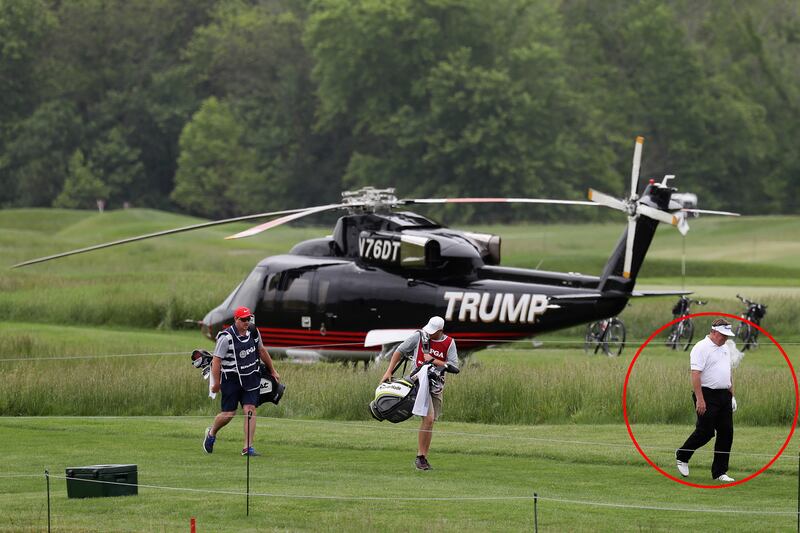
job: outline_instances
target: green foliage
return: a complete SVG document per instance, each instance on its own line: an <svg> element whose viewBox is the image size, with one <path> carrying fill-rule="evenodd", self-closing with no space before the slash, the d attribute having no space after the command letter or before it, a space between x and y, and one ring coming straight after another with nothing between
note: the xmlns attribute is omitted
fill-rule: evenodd
<svg viewBox="0 0 800 533"><path fill-rule="evenodd" d="M77 110L73 104L67 101L54 100L39 106L33 114L15 125L13 139L7 146L5 157L7 165L0 169L0 179L4 187L0 187L0 196L4 203L34 206L50 206L62 189L68 173L68 163L71 156L78 147L76 143L82 132L82 126Z"/></svg>
<svg viewBox="0 0 800 533"><path fill-rule="evenodd" d="M131 134L117 127L106 132L93 147L91 161L92 170L96 176L101 177L107 189L106 196L111 205L120 206L130 199L130 195L136 183L144 180L144 168L140 159L141 151L129 145L126 138Z"/></svg>
<svg viewBox="0 0 800 533"><path fill-rule="evenodd" d="M110 1L78 0L51 5L52 27L37 44L39 53L31 60L37 83L29 93L34 109L13 125L19 133L7 150L9 182L28 181L31 173L41 175L44 169L66 169L67 159L75 149L81 149L100 179L111 187L110 201L115 208L125 201L139 202L162 207L170 205L166 198L173 188L178 134L198 104L179 57L180 51L196 26L202 23L210 1L192 2L190 6L165 0ZM65 174L56 172L40 180L31 190L20 189L3 203L17 205L51 205L63 186ZM58 130L65 154L57 165L46 145L54 135L48 129ZM54 110L72 109L77 126L66 131ZM32 139L28 134L33 128L41 133Z"/></svg>
<svg viewBox="0 0 800 533"><path fill-rule="evenodd" d="M1 0L0 5L0 124L0 141L4 139L8 122L25 116L33 110L37 78L35 68L37 58L42 52L42 43L47 32L51 30L55 21L44 0Z"/></svg>
<svg viewBox="0 0 800 533"><path fill-rule="evenodd" d="M250 186L255 182L255 151L246 145L246 130L229 106L212 97L205 102L184 129L180 141L181 155L178 162L179 167L176 177L176 187L172 194L174 201L190 211L213 218L224 218L253 210Z"/></svg>
<svg viewBox="0 0 800 533"><path fill-rule="evenodd" d="M107 198L109 189L92 171L85 163L83 153L78 149L72 156L68 164L68 175L62 191L54 202L54 206L65 208L91 208L96 206L97 201L103 201Z"/></svg>
<svg viewBox="0 0 800 533"><path fill-rule="evenodd" d="M93 172L109 189L109 206L116 209L125 203L215 216L208 187L187 188L186 179L209 183L222 176L234 189L246 180L250 203L228 201L222 211L239 213L334 202L342 189L364 185L397 186L403 196L447 195L582 198L588 186L621 195L626 187L633 136L645 135L644 178L678 174L677 188L699 194L702 207L754 213L790 213L798 211L800 158L794 144L800 132L799 18L792 2L659 1L556 2L453 0L270 1L77 0L68 2L2 0L0 10L0 206L50 206L64 187L69 157L80 148ZM608 219L600 210L459 205L438 210L444 220ZM215 97L239 127L236 139L222 138L226 127L193 134L198 144L225 146L223 159L198 159L195 145L184 155L178 139L196 119L203 103ZM178 169L191 164L197 179Z"/></svg>
<svg viewBox="0 0 800 533"><path fill-rule="evenodd" d="M315 110L317 103L314 93L315 87L310 79L311 61L302 43L305 2L286 1L252 5L248 2L228 1L219 4L215 9L209 24L197 30L186 51L186 58L199 90L209 92L228 105L246 129L247 145L254 150L253 162L257 171L249 184L249 197L258 199L258 206L247 205L247 212L284 208L288 205L304 205L323 198L336 198L340 192L340 179L348 152L342 150L341 129L324 134L313 130Z"/></svg>
<svg viewBox="0 0 800 533"><path fill-rule="evenodd" d="M547 6L521 2L413 3L372 1L358 4L320 2L310 18L306 40L316 60L314 73L320 87L320 128L343 121L353 124L357 144L344 179L347 186L373 184L390 185L401 178L405 189L416 195L557 195L571 197L582 195L583 186L561 172L569 166L571 174L583 174L588 168L575 168L575 144L589 142L593 129L584 126L582 102L574 97L569 86L557 13ZM479 210L459 205L457 216L462 219L493 216L508 219L521 215L521 211L484 206ZM555 120L574 121L578 132L563 132L550 127ZM385 50L378 56L373 50Z"/></svg>

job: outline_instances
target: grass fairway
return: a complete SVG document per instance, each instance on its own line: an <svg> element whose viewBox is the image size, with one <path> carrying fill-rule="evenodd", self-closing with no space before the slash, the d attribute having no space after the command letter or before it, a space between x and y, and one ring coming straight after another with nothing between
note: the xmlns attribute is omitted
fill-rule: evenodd
<svg viewBox="0 0 800 533"><path fill-rule="evenodd" d="M620 425L494 426L442 422L437 428L431 455L433 472L417 472L412 467L416 423L346 422L260 419L257 442L265 456L251 459L251 515L245 517L245 460L241 456L241 418L221 432L213 456L201 452L201 436L208 419L199 417L131 418L0 418L0 438L4 444L0 483L0 530L40 530L46 527L45 468L54 476L63 476L65 467L110 463L136 463L139 470L139 496L77 500L67 499L64 479L52 479L52 519L55 531L171 531L188 529L190 517L196 517L199 531L517 531L533 529L533 492L539 494L539 527L544 531L676 531L681 530L792 531L796 524L797 461L791 455L778 460L771 470L743 485L717 490L702 490L680 485L658 474L636 452ZM764 444L785 439L785 431L775 428L738 428L731 473L736 478L753 472L765 463ZM644 426L635 431L648 434L651 444L666 450L676 446L690 427ZM710 454L697 452L690 481L708 483ZM671 472L670 451L651 455Z"/></svg>

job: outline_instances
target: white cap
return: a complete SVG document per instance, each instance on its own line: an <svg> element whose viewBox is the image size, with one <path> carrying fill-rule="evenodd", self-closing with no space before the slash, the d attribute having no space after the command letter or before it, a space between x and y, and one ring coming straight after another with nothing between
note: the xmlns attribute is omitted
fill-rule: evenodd
<svg viewBox="0 0 800 533"><path fill-rule="evenodd" d="M421 329L430 336L438 331L443 330L444 326L444 319L438 316L433 316L435 317L431 317L427 324Z"/></svg>
<svg viewBox="0 0 800 533"><path fill-rule="evenodd" d="M711 329L724 335L730 337L734 337L735 333L732 330L730 325L725 324L723 325L713 326Z"/></svg>

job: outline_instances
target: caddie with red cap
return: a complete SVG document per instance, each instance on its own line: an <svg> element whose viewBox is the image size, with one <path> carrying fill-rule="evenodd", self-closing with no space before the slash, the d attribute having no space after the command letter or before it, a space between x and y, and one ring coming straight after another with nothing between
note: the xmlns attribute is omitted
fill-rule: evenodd
<svg viewBox="0 0 800 533"><path fill-rule="evenodd" d="M458 370L458 358L455 340L444 334L445 320L438 316L432 316L422 328L414 333L398 346L391 358L388 368L382 378L382 382L390 381L394 370L403 356L414 360L415 370L427 364L431 364L436 375L436 385L429 388L430 405L427 416L422 417L420 429L418 435L418 453L415 460L415 467L419 470L428 470L432 468L427 458L432 438L432 430L434 423L441 416L444 385L444 367L449 366Z"/></svg>
<svg viewBox="0 0 800 533"><path fill-rule="evenodd" d="M237 308L234 313L234 318L236 319L240 319L248 317L252 317L253 315L249 308L247 307L242 306Z"/></svg>
<svg viewBox="0 0 800 533"><path fill-rule="evenodd" d="M280 377L275 369L270 355L264 346L258 330L254 325L253 314L248 307L240 306L233 313L234 324L219 332L212 362L212 392L222 391L221 411L215 418L212 426L206 429L202 447L206 453L212 454L218 431L223 427L235 416L238 405L241 404L245 414L244 443L242 454L252 456L259 455L253 447L256 424L256 409L260 395L261 375L259 368L259 359L264 363L275 381L279 382Z"/></svg>

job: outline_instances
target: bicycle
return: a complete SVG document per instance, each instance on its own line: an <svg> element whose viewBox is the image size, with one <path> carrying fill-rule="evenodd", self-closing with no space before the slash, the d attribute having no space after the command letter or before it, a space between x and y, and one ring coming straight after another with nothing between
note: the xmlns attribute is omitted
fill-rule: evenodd
<svg viewBox="0 0 800 533"><path fill-rule="evenodd" d="M624 347L626 335L626 331L624 323L617 317L612 317L588 324L585 336L584 351L587 353L597 354L601 348L608 357L620 355Z"/></svg>
<svg viewBox="0 0 800 533"><path fill-rule="evenodd" d="M694 321L690 318L686 318L675 324L673 324L669 334L665 342L666 346L674 350L678 350L679 346L684 351L688 350L692 340L694 332ZM686 296L681 296L672 310L673 318L675 319L686 316L690 314L690 308L693 303L699 305L705 305L708 303L704 301L690 299Z"/></svg>
<svg viewBox="0 0 800 533"><path fill-rule="evenodd" d="M758 348L758 338L760 330L743 321L738 321L735 331L736 337L743 343L742 352L750 349L754 349ZM760 325L761 318L765 317L767 306L750 300L738 294L735 296L744 303L747 307L746 311L740 315L742 318L748 320L756 325Z"/></svg>

